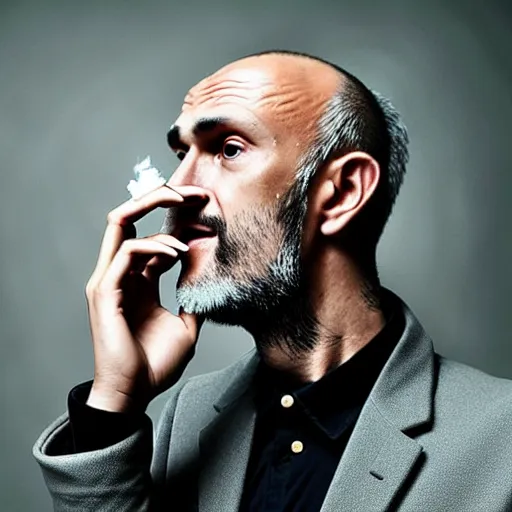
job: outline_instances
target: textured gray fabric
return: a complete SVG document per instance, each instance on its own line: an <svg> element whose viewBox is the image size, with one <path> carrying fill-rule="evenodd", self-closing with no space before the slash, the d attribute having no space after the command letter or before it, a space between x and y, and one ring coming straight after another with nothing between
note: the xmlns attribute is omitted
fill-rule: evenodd
<svg viewBox="0 0 512 512"><path fill-rule="evenodd" d="M79 454L51 456L47 454L50 444L53 444L52 450L70 435L68 418L66 414L60 417L43 432L34 446L34 453L43 470L45 480L54 502L54 510L60 511L149 511L149 491L151 484L149 468L152 452L152 424L147 415L144 427L129 438L98 453L92 452Z"/></svg>
<svg viewBox="0 0 512 512"><path fill-rule="evenodd" d="M365 405L330 486L321 512L398 510L409 512L427 511L502 512L512 511L512 381L492 377L470 367L446 360L434 353L431 341L409 308L401 301L406 319L404 334L380 375ZM64 414L45 430L34 446L34 455L41 466L57 511L166 511L235 512L239 505L254 425L251 382L258 359L254 349L234 364L218 372L193 378L173 389L158 424L153 458L149 417L143 428L124 441L106 449L77 455L48 456L48 446L62 446L69 424Z"/></svg>

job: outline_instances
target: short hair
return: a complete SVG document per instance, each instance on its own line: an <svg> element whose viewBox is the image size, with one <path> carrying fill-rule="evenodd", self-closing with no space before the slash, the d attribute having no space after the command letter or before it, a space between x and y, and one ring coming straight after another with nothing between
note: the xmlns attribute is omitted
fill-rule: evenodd
<svg viewBox="0 0 512 512"><path fill-rule="evenodd" d="M379 164L381 176L375 192L362 210L347 227L345 234L347 240L357 241L360 250L365 252L374 251L390 215L403 181L409 156L407 145L409 141L407 130L399 114L390 101L378 93L367 88L358 78L339 66L321 58L305 53L286 50L269 50L247 56L258 56L275 54L301 57L324 63L340 73L340 87L331 100L319 123L316 139L304 156L304 161L301 167L302 175L297 177L302 183L303 187L309 187L316 170L334 154L339 152L362 151L372 156ZM369 264L375 266L374 256L367 255L374 262Z"/></svg>

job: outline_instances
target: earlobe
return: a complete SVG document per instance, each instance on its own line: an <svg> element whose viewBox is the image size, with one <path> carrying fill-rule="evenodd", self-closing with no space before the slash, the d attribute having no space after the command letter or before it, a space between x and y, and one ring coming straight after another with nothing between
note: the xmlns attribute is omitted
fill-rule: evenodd
<svg viewBox="0 0 512 512"><path fill-rule="evenodd" d="M334 235L340 230L339 227L338 223L334 220L330 219L325 221L321 224L320 230L321 228L321 233L326 236L330 236Z"/></svg>

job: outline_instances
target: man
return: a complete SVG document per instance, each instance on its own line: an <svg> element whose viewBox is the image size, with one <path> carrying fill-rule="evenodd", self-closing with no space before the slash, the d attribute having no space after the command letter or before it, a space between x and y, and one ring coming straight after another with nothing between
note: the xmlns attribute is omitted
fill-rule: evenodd
<svg viewBox="0 0 512 512"><path fill-rule="evenodd" d="M95 270L86 288L95 360L94 381L74 387L69 396L69 412L50 425L33 446L57 511L113 510L118 511L377 511L393 509L408 511L512 511L512 384L437 356L426 333L405 303L379 283L375 258L376 246L401 185L408 156L406 131L392 105L345 71L315 57L287 52L266 52L234 62L199 83L187 94L181 113L167 137L181 164L167 184L137 200L130 200L111 212ZM178 381L193 352L203 320L245 327L255 340L255 349L226 369L185 381ZM158 279L179 260L183 263L176 290L180 313L174 316L160 305ZM133 223L158 206L169 211L162 233L136 240ZM159 423L154 447L151 421L144 412L150 400L171 387L169 398Z"/></svg>

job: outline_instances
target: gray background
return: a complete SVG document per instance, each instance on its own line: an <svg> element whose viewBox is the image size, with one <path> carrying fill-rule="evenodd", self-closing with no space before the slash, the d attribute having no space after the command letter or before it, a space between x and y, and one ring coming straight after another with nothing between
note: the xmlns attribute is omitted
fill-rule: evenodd
<svg viewBox="0 0 512 512"><path fill-rule="evenodd" d="M511 141L509 123L512 113L511 16L505 2L361 1L272 2L142 1L52 2L1 1L0 20L0 316L2 408L0 495L1 511L50 511L52 506L30 448L43 428L65 409L68 389L92 376L93 367L83 289L95 262L107 212L128 197L125 188L135 161L149 153L157 166L168 175L177 163L166 147L165 132L179 112L183 96L191 85L227 62L254 51L277 47L311 52L338 63L393 100L407 123L411 137L409 173L379 250L382 282L402 296L411 306L434 339L439 352L500 376L512 378L511 317L509 310L512 250L509 226L511 218ZM213 370L230 362L252 345L248 336L240 330L207 326L203 331L197 356L186 375ZM141 235L159 230L162 210L141 221ZM173 307L175 270L164 279L164 298ZM150 405L149 414L156 420L165 399L165 394Z"/></svg>

